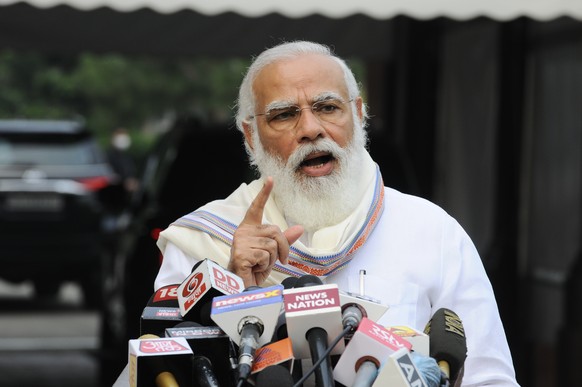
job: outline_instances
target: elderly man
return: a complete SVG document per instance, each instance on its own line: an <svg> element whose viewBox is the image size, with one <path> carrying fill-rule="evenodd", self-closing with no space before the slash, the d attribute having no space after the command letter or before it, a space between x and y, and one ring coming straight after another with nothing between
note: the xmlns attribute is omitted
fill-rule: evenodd
<svg viewBox="0 0 582 387"><path fill-rule="evenodd" d="M361 269L366 273L365 294L390 307L378 322L384 325L406 325L422 330L434 312L443 307L455 311L464 322L468 348L463 384L469 386L486 385L517 386L511 357L491 286L472 241L457 222L439 207L423 199L404 194L384 186L379 169L366 150L366 108L353 74L344 61L331 53L327 47L309 42L283 43L265 51L256 58L241 84L238 103L237 126L243 133L250 160L260 174L260 178L248 184L243 184L226 199L214 201L179 219L161 233L159 245L164 257L154 288L182 282L198 259L210 258L242 277L246 286L279 284L287 276L317 275L326 283L335 283L343 290L358 293Z"/></svg>

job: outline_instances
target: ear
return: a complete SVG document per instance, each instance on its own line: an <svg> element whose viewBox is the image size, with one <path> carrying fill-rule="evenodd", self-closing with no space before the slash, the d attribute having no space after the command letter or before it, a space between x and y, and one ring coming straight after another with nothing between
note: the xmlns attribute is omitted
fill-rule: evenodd
<svg viewBox="0 0 582 387"><path fill-rule="evenodd" d="M363 101L361 96L359 97L357 97L355 101L357 113L361 123L363 119Z"/></svg>
<svg viewBox="0 0 582 387"><path fill-rule="evenodd" d="M255 150L254 149L252 138L252 128L249 122L247 121L243 121L242 124L243 128L243 132L245 139L246 142L251 150Z"/></svg>

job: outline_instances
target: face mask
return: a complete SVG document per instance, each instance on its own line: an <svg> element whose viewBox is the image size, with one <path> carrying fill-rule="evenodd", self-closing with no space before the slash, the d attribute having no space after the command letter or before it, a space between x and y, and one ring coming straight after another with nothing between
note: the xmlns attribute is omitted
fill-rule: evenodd
<svg viewBox="0 0 582 387"><path fill-rule="evenodd" d="M131 138L126 134L118 134L113 137L112 144L116 149L125 150L129 148L131 144Z"/></svg>

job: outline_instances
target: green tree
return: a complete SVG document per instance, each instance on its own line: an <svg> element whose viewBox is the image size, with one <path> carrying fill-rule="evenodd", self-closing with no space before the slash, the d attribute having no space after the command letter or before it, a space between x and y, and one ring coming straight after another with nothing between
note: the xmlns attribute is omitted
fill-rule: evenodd
<svg viewBox="0 0 582 387"><path fill-rule="evenodd" d="M196 114L209 121L232 121L232 107L236 98L237 88L249 60L233 58L228 60L207 58L166 59L147 57L131 57L113 54L103 55L84 53L77 55L44 55L40 53L22 53L7 50L0 53L0 117L7 118L23 117L28 118L67 118L82 116L103 142L114 128L121 126L128 128L136 136L146 136L141 129L149 123L182 114Z"/></svg>

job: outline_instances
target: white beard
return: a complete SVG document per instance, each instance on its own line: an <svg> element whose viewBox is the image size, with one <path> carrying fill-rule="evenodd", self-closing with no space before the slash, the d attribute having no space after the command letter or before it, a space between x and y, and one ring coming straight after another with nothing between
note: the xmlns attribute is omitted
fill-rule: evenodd
<svg viewBox="0 0 582 387"><path fill-rule="evenodd" d="M336 224L342 221L352 213L361 201L364 190L360 181L363 164L363 157L366 151L367 134L360 124L355 124L353 137L347 146L343 148L329 138L325 138L299 146L291 155L285 165L281 158L266 151L259 138L257 128L253 128L253 142L255 146L254 153L251 157L251 162L258 170L261 176L272 176L274 181L273 194L274 200L290 222L302 225L306 231L311 232ZM301 174L298 170L299 166L309 154L319 151L328 152L336 158L337 166L330 175L318 177L312 177Z"/></svg>

